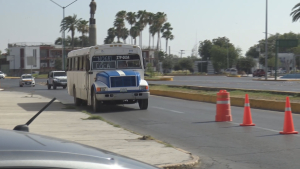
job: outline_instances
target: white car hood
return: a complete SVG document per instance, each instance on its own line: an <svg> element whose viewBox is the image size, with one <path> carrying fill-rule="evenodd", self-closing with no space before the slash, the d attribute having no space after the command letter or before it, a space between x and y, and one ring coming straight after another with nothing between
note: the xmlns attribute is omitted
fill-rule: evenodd
<svg viewBox="0 0 300 169"><path fill-rule="evenodd" d="M67 76L57 76L53 78L61 80L67 79Z"/></svg>

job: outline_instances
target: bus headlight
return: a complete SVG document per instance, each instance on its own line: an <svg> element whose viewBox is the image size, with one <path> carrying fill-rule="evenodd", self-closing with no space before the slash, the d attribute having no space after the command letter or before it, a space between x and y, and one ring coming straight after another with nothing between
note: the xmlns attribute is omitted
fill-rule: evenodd
<svg viewBox="0 0 300 169"><path fill-rule="evenodd" d="M148 90L150 88L147 86L140 86L139 89L142 90Z"/></svg>
<svg viewBox="0 0 300 169"><path fill-rule="evenodd" d="M96 90L98 92L100 92L107 91L107 87L97 87Z"/></svg>

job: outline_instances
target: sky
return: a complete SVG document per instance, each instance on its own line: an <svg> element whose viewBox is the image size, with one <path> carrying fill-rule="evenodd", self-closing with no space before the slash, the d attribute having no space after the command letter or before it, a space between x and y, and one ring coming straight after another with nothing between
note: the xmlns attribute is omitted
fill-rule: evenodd
<svg viewBox="0 0 300 169"><path fill-rule="evenodd" d="M97 9L95 14L97 30L97 44L103 44L103 40L107 35L107 30L114 25L115 14L119 11L124 10L128 12L136 12L139 10L145 10L149 12L163 12L167 14L168 21L172 25L173 29L174 40L168 42L171 47L171 54L179 55L179 50L186 50L182 57L191 56L191 51L195 45L202 41L226 36L237 47L241 47L243 55L253 45L258 43L258 41L265 38L265 28L266 0L149 0L95 0L97 4ZM1 23L0 30L0 50L4 51L8 43L27 42L44 42L53 43L59 37L61 37L60 28L60 23L63 17L63 10L58 6L49 0L0 0L0 19ZM291 11L295 4L299 3L299 0L268 0L268 33L274 34L277 33L300 32L300 22L293 22L290 15ZM90 0L78 0L65 9L65 16L76 14L78 18L89 20L90 15L89 10L89 6ZM143 46L149 45L149 35L147 26L142 33ZM62 6L66 6L75 0L53 0ZM165 39L162 39L162 49L165 50ZM81 36L79 32L75 32L75 36ZM130 28L130 26L127 22L125 27ZM156 46L157 34L154 41ZM70 35L70 31L65 34Z"/></svg>

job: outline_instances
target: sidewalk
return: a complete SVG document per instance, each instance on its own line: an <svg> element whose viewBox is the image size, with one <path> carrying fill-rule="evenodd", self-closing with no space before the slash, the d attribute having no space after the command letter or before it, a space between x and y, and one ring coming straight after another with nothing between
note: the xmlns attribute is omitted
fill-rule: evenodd
<svg viewBox="0 0 300 169"><path fill-rule="evenodd" d="M105 122L98 120L82 120L90 116L75 109L71 109L62 104L58 101L55 101L39 116L32 123L29 127L31 133L40 134L73 141L102 149L123 155L150 164L161 167L171 166L176 167L186 167L194 164L198 162L198 157L190 155L190 154L181 150L166 146L153 140L138 140L142 136L132 133L121 128L115 127ZM33 95L33 97L25 93L17 92L0 91L0 109L0 128L12 129L17 125L25 123L44 106L50 101L49 99L38 95Z"/></svg>

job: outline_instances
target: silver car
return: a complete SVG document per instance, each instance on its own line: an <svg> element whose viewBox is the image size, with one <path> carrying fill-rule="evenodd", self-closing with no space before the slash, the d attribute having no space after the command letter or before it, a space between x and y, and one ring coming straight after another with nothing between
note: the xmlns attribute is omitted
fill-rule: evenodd
<svg viewBox="0 0 300 169"><path fill-rule="evenodd" d="M2 72L0 70L0 79L5 79L5 77L6 75Z"/></svg>
<svg viewBox="0 0 300 169"><path fill-rule="evenodd" d="M20 79L19 82L19 86L21 87L26 86L30 86L35 87L35 82L34 77L30 74L23 74Z"/></svg>

